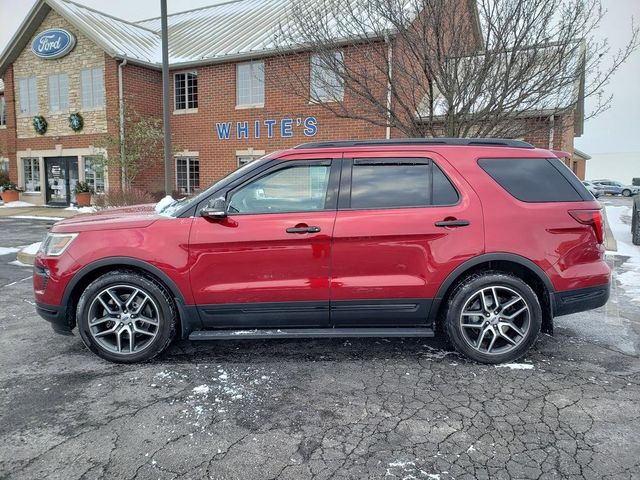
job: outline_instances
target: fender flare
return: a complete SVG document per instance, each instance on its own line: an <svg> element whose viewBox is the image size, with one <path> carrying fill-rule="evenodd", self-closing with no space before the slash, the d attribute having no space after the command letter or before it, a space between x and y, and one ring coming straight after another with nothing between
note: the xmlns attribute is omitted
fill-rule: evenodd
<svg viewBox="0 0 640 480"><path fill-rule="evenodd" d="M440 305L450 287L467 271L472 268L483 263L494 261L506 261L517 264L533 272L545 286L548 292L550 305L553 305L552 299L552 295L555 290L551 281L545 272L540 267L530 260L517 254L502 252L500 253L490 253L471 258L460 265L451 272L440 286L434 299L429 314L429 323L434 324L438 313L440 309Z"/></svg>

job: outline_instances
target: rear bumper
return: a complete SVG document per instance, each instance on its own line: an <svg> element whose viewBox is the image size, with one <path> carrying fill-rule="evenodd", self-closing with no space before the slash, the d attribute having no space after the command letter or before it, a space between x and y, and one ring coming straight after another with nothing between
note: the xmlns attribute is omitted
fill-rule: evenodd
<svg viewBox="0 0 640 480"><path fill-rule="evenodd" d="M69 316L65 307L61 306L54 306L36 302L36 312L45 320L51 323L53 330L57 333L64 335L73 335L72 332L73 327L71 324Z"/></svg>
<svg viewBox="0 0 640 480"><path fill-rule="evenodd" d="M598 308L606 304L610 296L610 282L602 285L591 287L560 292L553 292L552 296L553 316L556 317L586 311Z"/></svg>

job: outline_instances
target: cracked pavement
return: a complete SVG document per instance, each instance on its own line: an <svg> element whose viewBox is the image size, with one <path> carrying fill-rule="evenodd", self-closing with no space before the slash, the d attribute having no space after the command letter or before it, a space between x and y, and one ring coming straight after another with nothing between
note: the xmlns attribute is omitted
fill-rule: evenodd
<svg viewBox="0 0 640 480"><path fill-rule="evenodd" d="M104 362L86 349L79 338L58 336L35 313L28 269L6 264L12 260L11 254L0 258L0 479L87 479L98 478L223 479L380 478L417 479L640 478L640 313L617 286L608 305L599 310L556 319L556 336L543 336L521 363L510 368L475 364L450 351L440 340L416 339L279 340L194 343L179 341L153 363L125 367ZM6 242L26 243L24 231L12 241L13 219L0 219ZM45 222L32 221L34 240L38 242L46 226ZM624 269L624 257L613 257L617 269Z"/></svg>

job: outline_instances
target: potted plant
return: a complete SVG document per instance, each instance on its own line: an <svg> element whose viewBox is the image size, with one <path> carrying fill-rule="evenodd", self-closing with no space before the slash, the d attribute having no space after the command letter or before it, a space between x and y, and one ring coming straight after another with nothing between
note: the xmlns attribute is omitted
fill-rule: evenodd
<svg viewBox="0 0 640 480"><path fill-rule="evenodd" d="M76 196L76 202L79 207L86 207L91 205L91 197L95 192L94 188L90 184L86 182L77 182L75 190Z"/></svg>
<svg viewBox="0 0 640 480"><path fill-rule="evenodd" d="M25 191L20 188L14 183L10 181L3 183L0 187L2 199L6 203L14 202L19 200L19 193Z"/></svg>

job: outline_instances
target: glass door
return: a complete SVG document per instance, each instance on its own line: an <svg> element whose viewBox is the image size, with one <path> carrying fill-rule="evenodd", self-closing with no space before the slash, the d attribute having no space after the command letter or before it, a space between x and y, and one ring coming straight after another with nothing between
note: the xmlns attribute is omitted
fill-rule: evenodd
<svg viewBox="0 0 640 480"><path fill-rule="evenodd" d="M46 180L46 200L48 205L55 206L68 206L72 200L75 200L75 186L78 179L78 161L77 157L50 157L45 158Z"/></svg>

